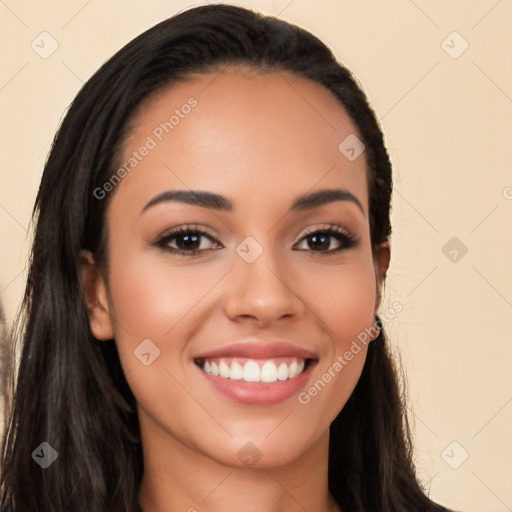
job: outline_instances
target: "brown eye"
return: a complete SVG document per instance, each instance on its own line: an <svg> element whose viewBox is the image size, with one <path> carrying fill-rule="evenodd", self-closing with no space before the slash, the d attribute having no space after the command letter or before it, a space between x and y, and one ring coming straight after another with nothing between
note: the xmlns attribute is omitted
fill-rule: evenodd
<svg viewBox="0 0 512 512"><path fill-rule="evenodd" d="M164 249L174 254L178 254L184 256L192 256L197 255L205 251L219 248L220 244L216 241L206 232L196 228L180 227L169 232L159 239L155 245ZM214 247L210 247L213 243Z"/></svg>
<svg viewBox="0 0 512 512"><path fill-rule="evenodd" d="M357 245L357 241L356 237L335 226L332 226L326 229L317 230L306 234L298 245L306 243L305 249L321 254L332 254L339 253L340 251L349 249ZM333 239L337 241L333 243L337 246L332 249Z"/></svg>
<svg viewBox="0 0 512 512"><path fill-rule="evenodd" d="M177 248L181 250L196 250L200 247L201 243L201 239L202 235L198 234L181 234L174 237Z"/></svg>

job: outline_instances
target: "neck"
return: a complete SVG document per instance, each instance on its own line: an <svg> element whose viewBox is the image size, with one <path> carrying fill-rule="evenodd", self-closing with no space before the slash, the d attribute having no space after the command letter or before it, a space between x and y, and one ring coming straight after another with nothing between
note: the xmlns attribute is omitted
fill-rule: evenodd
<svg viewBox="0 0 512 512"><path fill-rule="evenodd" d="M288 464L269 467L227 466L181 443L155 425L141 422L141 430L144 458L144 471L139 494L139 502L144 512L168 512L172 511L203 512L233 512L243 510L273 512L295 512L299 510L314 510L318 512L340 512L337 504L329 493L327 476L329 435L327 430L318 441L296 459Z"/></svg>

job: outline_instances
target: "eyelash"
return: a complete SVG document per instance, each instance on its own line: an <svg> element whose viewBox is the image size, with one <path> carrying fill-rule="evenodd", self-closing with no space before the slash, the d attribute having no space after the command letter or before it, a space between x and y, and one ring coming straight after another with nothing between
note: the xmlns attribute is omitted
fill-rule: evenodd
<svg viewBox="0 0 512 512"><path fill-rule="evenodd" d="M315 228L305 233L301 238L298 243L313 235L321 234L331 236L336 239L341 243L341 247L337 249L331 249L327 251L315 251L309 248L309 251L321 255L333 255L345 250L355 247L358 243L358 237L346 231L342 228L333 224L331 224L326 227L321 229ZM208 233L198 227L188 226L181 226L167 233L158 239L153 245L164 249L174 254L185 257L198 255L207 249L191 250L183 250L170 247L168 245L172 240L181 235L190 235L203 236L217 243Z"/></svg>

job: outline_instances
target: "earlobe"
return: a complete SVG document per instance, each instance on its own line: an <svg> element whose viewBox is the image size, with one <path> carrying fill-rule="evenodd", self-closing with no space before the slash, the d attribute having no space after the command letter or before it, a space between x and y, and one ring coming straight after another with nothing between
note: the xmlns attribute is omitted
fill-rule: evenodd
<svg viewBox="0 0 512 512"><path fill-rule="evenodd" d="M390 261L390 245L388 241L387 241L380 244L377 249L375 261L375 266L376 274L379 279L383 280L386 274L389 267Z"/></svg>
<svg viewBox="0 0 512 512"><path fill-rule="evenodd" d="M388 241L387 241L380 244L377 248L374 253L374 266L376 281L376 293L375 312L378 309L382 298L382 288L385 277L389 267L390 261L390 245Z"/></svg>
<svg viewBox="0 0 512 512"><path fill-rule="evenodd" d="M106 284L104 279L94 260L93 254L89 251L82 250L79 255L78 262L79 273L84 301L88 313L90 329L95 338L102 340L108 340L114 338L114 333L108 300Z"/></svg>

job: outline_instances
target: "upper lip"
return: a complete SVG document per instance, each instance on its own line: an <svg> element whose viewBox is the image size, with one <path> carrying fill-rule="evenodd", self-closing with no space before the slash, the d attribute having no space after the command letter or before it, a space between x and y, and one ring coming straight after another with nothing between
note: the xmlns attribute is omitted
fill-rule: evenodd
<svg viewBox="0 0 512 512"><path fill-rule="evenodd" d="M252 359L269 359L277 357L295 357L299 359L317 359L318 357L315 353L287 342L280 341L278 342L264 342L252 340L230 344L208 352L199 354L193 359L210 359L222 357L236 357Z"/></svg>

